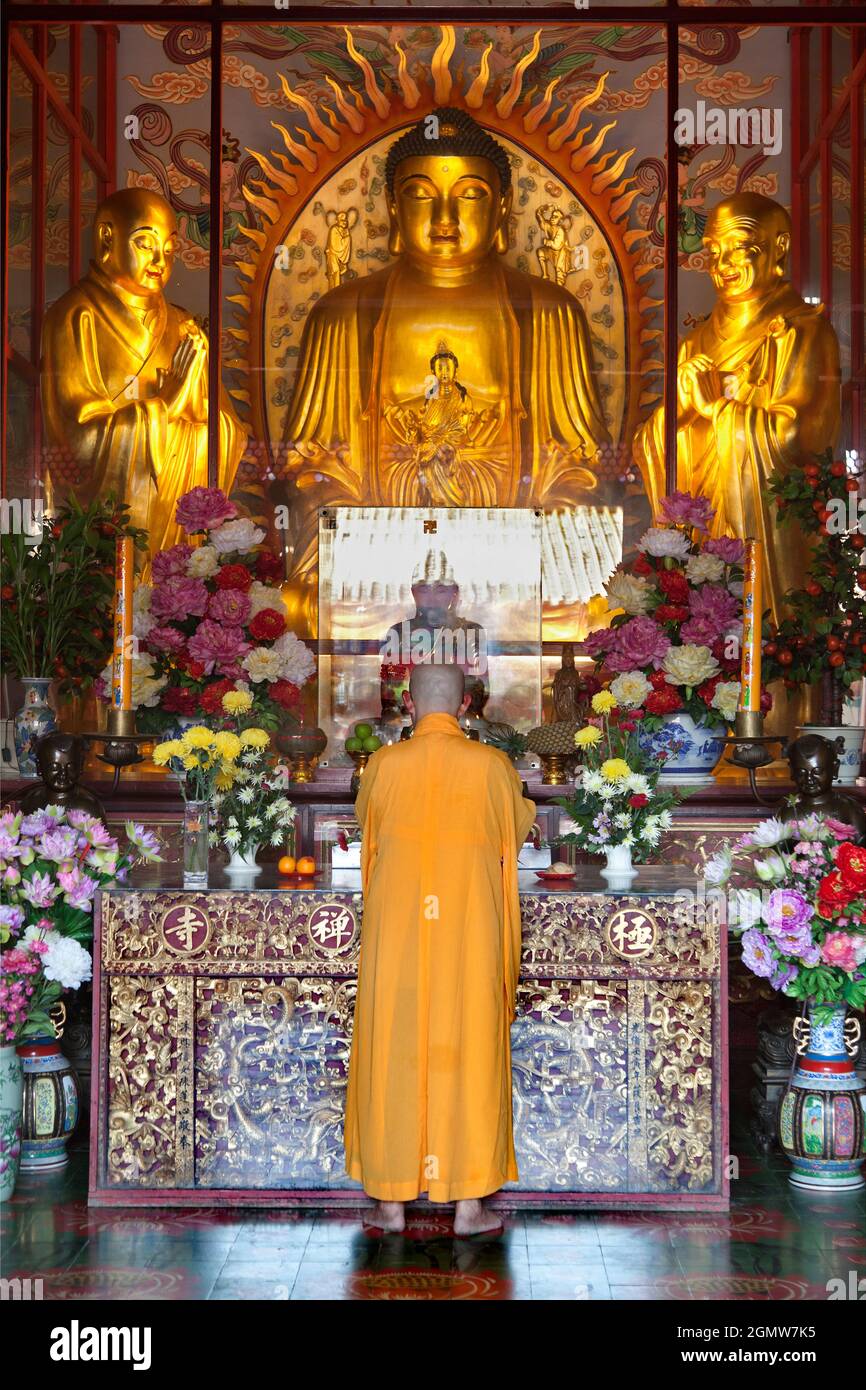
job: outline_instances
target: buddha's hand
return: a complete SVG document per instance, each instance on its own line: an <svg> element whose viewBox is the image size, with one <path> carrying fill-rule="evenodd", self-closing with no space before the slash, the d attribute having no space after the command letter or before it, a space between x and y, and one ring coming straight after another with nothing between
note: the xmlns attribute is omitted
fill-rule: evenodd
<svg viewBox="0 0 866 1390"><path fill-rule="evenodd" d="M159 383L159 395L166 405L171 417L175 417L183 411L192 390L201 378L203 365L206 360L207 343L203 335L194 324L195 332L187 332L178 343L168 368L161 372Z"/></svg>
<svg viewBox="0 0 866 1390"><path fill-rule="evenodd" d="M720 376L714 362L705 354L697 354L681 362L677 368L677 381L679 412L682 416L693 410L705 418L711 418L717 402L724 397Z"/></svg>

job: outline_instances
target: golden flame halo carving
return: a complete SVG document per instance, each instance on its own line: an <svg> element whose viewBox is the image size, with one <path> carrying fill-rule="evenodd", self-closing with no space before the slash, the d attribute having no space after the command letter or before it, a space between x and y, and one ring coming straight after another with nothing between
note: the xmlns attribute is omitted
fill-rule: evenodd
<svg viewBox="0 0 866 1390"><path fill-rule="evenodd" d="M343 89L328 75L334 103L315 106L279 76L288 103L301 109L309 126L293 136L283 124L273 121L285 150L247 151L259 161L264 176L243 186L244 198L261 216L263 228L241 225L238 229L250 242L248 258L236 261L237 272L248 282L241 293L228 297L238 308L241 327L226 326L239 349L224 365L245 375L257 389L231 389L230 394L250 409L254 439L269 440L261 317L276 256L302 209L346 163L385 136L394 136L438 105L464 106L490 133L503 135L545 165L589 212L605 240L620 277L627 318L625 337L627 388L621 438L627 445L657 394L645 388L647 374L662 369L654 341L662 335L648 320L659 302L643 291L640 283L653 269L639 259L639 244L650 232L628 226L627 213L639 190L635 179L624 171L634 150L604 149L617 120L607 121L595 134L579 120L603 92L608 72L570 108L553 103L560 77L552 79L539 97L535 87L524 93L524 76L540 50L541 30L536 31L529 50L515 66L508 89L496 101L489 91L491 42L483 51L477 73L461 92L449 67L456 43L454 25L440 25L441 38L431 60L430 81L421 86L410 76L405 49L396 40L397 69L391 94L384 92L368 59L356 48L351 31L345 28L347 52L363 74L363 94L353 86Z"/></svg>

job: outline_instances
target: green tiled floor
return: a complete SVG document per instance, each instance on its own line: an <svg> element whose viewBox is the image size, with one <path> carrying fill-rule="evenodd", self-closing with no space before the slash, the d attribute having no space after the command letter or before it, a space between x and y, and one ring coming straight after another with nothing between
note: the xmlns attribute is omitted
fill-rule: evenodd
<svg viewBox="0 0 866 1390"><path fill-rule="evenodd" d="M447 1212L411 1211L405 1236L369 1237L360 1226L357 1212L89 1209L86 1203L86 1149L74 1146L66 1171L39 1179L23 1177L12 1201L2 1206L2 1274L42 1278L44 1298L272 1300L397 1299L641 1299L827 1299L827 1280L863 1269L866 1258L866 1200L863 1193L828 1198L803 1196L789 1186L787 1162L778 1154L762 1159L742 1136L732 1144L741 1161L729 1215L515 1213L507 1217L504 1235L454 1241ZM734 1099L734 1130L745 1132L745 1102Z"/></svg>

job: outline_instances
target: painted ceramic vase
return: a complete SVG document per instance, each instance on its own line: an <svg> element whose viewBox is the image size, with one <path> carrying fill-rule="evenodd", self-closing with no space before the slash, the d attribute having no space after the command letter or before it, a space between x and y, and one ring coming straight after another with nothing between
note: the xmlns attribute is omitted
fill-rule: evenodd
<svg viewBox="0 0 866 1390"><path fill-rule="evenodd" d="M48 702L48 693L51 682L50 678L21 677L24 688L24 703L14 716L14 740L19 773L22 778L36 778L38 774L35 754L38 741L42 736L57 729L55 712Z"/></svg>
<svg viewBox="0 0 866 1390"><path fill-rule="evenodd" d="M641 750L656 759L664 753L665 757L660 775L662 784L667 782L685 786L698 786L712 783L714 769L722 756L728 728L723 724L696 722L687 714L679 712L665 716L663 726L653 733L639 726L638 737Z"/></svg>
<svg viewBox="0 0 866 1390"><path fill-rule="evenodd" d="M14 1190L20 1165L23 1086L21 1062L14 1044L0 1046L0 1201L9 1200Z"/></svg>
<svg viewBox="0 0 866 1390"><path fill-rule="evenodd" d="M21 1171L42 1171L63 1167L68 1161L66 1146L77 1125L80 1107L79 1083L75 1071L62 1052L56 1039L43 1037L28 1040L17 1047L23 1074L23 1090L21 1160Z"/></svg>
<svg viewBox="0 0 866 1390"><path fill-rule="evenodd" d="M859 1023L853 1016L846 1022L846 1005L833 1006L830 1011L809 1006L808 1020L797 1018L794 1028L798 1049L792 1077L781 1099L778 1124L780 1145L792 1164L790 1180L794 1186L811 1190L837 1191L858 1189L864 1187L863 1167L866 1156L866 1086L858 1079L853 1062L859 1036Z"/></svg>

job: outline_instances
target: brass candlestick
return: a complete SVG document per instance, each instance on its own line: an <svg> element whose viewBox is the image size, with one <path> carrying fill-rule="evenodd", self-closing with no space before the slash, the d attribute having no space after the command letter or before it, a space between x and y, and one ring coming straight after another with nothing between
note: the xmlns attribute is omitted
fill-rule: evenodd
<svg viewBox="0 0 866 1390"><path fill-rule="evenodd" d="M350 782L350 791L353 797L356 797L360 788L360 780L369 760L371 754L364 751L357 751L348 753L354 765L354 770Z"/></svg>
<svg viewBox="0 0 866 1390"><path fill-rule="evenodd" d="M138 746L155 742L154 734L137 734L134 710L123 710L112 708L108 710L106 732L90 732L82 734L87 746L93 743L103 743L102 752L97 754L98 760L113 768L114 772L111 793L115 793L119 784L120 773L124 767L136 765L145 760Z"/></svg>
<svg viewBox="0 0 866 1390"><path fill-rule="evenodd" d="M751 790L756 801L762 805L771 806L776 803L763 797L757 789L756 770L773 762L775 756L770 749L770 744L780 744L780 756L788 742L784 735L767 736L763 734L764 716L762 711L741 710L736 711L734 732L728 734L727 742L731 747L731 762L748 771Z"/></svg>

